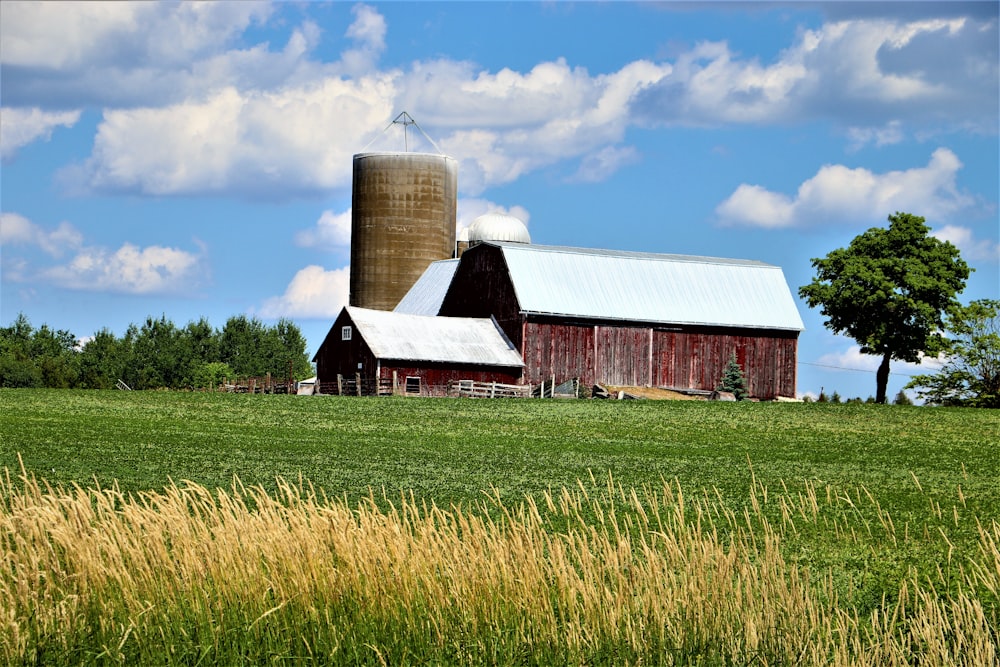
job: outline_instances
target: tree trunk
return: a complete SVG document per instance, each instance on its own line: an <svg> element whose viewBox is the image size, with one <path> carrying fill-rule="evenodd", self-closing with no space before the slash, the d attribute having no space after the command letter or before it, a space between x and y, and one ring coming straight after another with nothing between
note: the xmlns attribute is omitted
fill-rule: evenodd
<svg viewBox="0 0 1000 667"><path fill-rule="evenodd" d="M886 351L877 371L877 381L876 404L884 404L887 402L886 398L887 386L889 376L891 353Z"/></svg>

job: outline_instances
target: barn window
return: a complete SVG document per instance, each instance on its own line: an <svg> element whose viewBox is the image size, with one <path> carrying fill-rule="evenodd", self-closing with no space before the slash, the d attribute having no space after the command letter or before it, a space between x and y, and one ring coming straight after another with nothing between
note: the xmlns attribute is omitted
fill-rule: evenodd
<svg viewBox="0 0 1000 667"><path fill-rule="evenodd" d="M405 382L405 393L410 394L419 394L421 386L421 380L420 376L416 377L407 376Z"/></svg>
<svg viewBox="0 0 1000 667"><path fill-rule="evenodd" d="M352 326L342 326L342 341L348 341L352 339Z"/></svg>

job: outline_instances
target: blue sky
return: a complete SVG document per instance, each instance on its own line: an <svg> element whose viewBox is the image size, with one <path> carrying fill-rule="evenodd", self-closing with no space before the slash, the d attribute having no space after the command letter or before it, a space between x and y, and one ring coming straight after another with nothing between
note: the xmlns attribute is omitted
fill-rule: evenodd
<svg viewBox="0 0 1000 667"><path fill-rule="evenodd" d="M363 150L401 150L402 133L382 130L405 109L443 151L459 160L459 227L495 209L524 219L535 243L756 259L781 266L794 293L814 275L810 263L900 210L925 216L935 235L955 243L975 270L961 299L999 298L998 3L624 3L620 2L274 3L224 2L202 4L2 2L0 10L0 322L5 327L22 311L32 321L87 337L105 326L120 336L129 324L164 315L180 326L204 316L217 328L236 313L297 322L314 353L348 295L351 156ZM799 393L874 394L876 359L860 355L854 341L828 333L819 314L800 302ZM921 368L893 363L890 397ZM410 148L429 148L413 133Z"/></svg>

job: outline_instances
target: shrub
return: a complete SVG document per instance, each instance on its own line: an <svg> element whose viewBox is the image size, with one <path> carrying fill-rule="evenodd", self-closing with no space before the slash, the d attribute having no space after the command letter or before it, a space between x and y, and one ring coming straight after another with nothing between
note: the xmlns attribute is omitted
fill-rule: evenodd
<svg viewBox="0 0 1000 667"><path fill-rule="evenodd" d="M746 382L742 369L737 360L735 352L733 352L730 357L723 372L721 383L717 388L717 391L723 391L732 393L738 401L747 397Z"/></svg>
<svg viewBox="0 0 1000 667"><path fill-rule="evenodd" d="M893 401L893 404L898 405L913 405L913 401L907 395L904 390L900 389Z"/></svg>

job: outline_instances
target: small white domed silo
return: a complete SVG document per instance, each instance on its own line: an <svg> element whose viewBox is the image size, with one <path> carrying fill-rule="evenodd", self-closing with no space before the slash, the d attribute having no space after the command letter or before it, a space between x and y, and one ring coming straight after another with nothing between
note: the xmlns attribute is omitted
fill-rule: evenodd
<svg viewBox="0 0 1000 667"><path fill-rule="evenodd" d="M531 244L530 235L524 223L519 219L512 215L493 212L478 216L468 227L468 247L470 248L482 242L491 241L502 241Z"/></svg>

